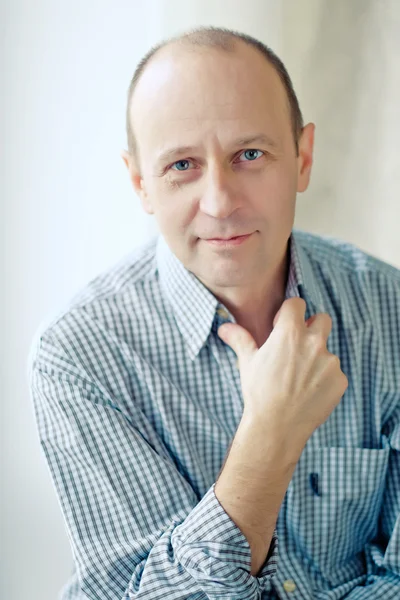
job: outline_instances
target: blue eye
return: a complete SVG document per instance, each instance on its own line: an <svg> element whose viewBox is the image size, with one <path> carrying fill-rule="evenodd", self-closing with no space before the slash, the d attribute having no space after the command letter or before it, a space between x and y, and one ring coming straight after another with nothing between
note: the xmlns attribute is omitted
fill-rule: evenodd
<svg viewBox="0 0 400 600"><path fill-rule="evenodd" d="M184 164L188 164L189 162L189 161L185 159L183 160L178 161L171 166L172 169L175 165L180 165L182 166ZM179 168L175 170L181 171L185 171L188 169L186 168L181 169Z"/></svg>
<svg viewBox="0 0 400 600"><path fill-rule="evenodd" d="M181 172L189 170L189 165L191 161L186 159L182 159L173 163L170 168ZM256 155L258 154L263 156L264 152L256 149L247 149L239 156L246 155L249 162L256 160L256 159L260 157Z"/></svg>
<svg viewBox="0 0 400 600"><path fill-rule="evenodd" d="M255 156L251 156L253 154L259 152L262 156L263 152L262 151L254 149L249 149L245 151L241 154L245 154L247 153L249 155L250 153L250 156L246 156L248 157L250 161L254 161L254 160L259 157Z"/></svg>

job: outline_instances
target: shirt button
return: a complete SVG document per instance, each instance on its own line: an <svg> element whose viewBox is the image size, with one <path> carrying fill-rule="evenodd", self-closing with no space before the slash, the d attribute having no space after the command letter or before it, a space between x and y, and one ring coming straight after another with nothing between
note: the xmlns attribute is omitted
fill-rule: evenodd
<svg viewBox="0 0 400 600"><path fill-rule="evenodd" d="M224 308L221 307L217 309L217 313L220 317L225 319L229 319L229 314L227 312Z"/></svg>
<svg viewBox="0 0 400 600"><path fill-rule="evenodd" d="M283 587L286 592L291 592L295 591L296 587L296 585L293 580L287 580L283 582Z"/></svg>

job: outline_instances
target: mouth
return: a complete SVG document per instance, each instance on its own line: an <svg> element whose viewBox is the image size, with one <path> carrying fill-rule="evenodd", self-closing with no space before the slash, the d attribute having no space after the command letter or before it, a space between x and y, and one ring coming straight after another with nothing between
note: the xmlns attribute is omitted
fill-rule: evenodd
<svg viewBox="0 0 400 600"><path fill-rule="evenodd" d="M219 247L233 247L238 246L242 244L248 240L252 236L252 232L244 235L236 236L229 238L220 238L204 239L208 244Z"/></svg>

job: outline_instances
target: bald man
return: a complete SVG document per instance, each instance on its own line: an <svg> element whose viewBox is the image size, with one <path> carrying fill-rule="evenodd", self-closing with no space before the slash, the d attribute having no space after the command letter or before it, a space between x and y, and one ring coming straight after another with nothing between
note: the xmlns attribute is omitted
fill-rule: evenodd
<svg viewBox="0 0 400 600"><path fill-rule="evenodd" d="M30 361L30 378L40 440L62 508L75 561L74 572L60 595L61 599L208 599L250 600L271 598L364 600L400 598L400 271L350 244L293 229L297 193L308 188L313 158L314 124L304 125L297 99L284 65L269 48L250 36L220 28L199 28L159 43L139 62L128 92L127 115L128 149L121 154L144 210L155 217L160 233L86 286L36 339Z"/></svg>

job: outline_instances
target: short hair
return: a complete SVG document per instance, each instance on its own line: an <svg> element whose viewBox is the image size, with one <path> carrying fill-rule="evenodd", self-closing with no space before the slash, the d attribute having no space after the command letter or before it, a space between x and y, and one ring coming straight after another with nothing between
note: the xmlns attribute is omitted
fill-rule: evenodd
<svg viewBox="0 0 400 600"><path fill-rule="evenodd" d="M130 116L131 103L134 91L140 78L151 58L161 49L173 43L179 43L197 46L214 47L232 53L235 49L235 43L240 40L257 49L275 69L285 89L288 101L291 120L291 126L297 154L298 154L298 141L303 128L303 119L298 100L289 75L283 63L273 50L257 39L247 34L221 27L202 26L185 32L166 39L153 46L138 63L128 89L126 115L126 129L129 155L139 160L138 150Z"/></svg>

